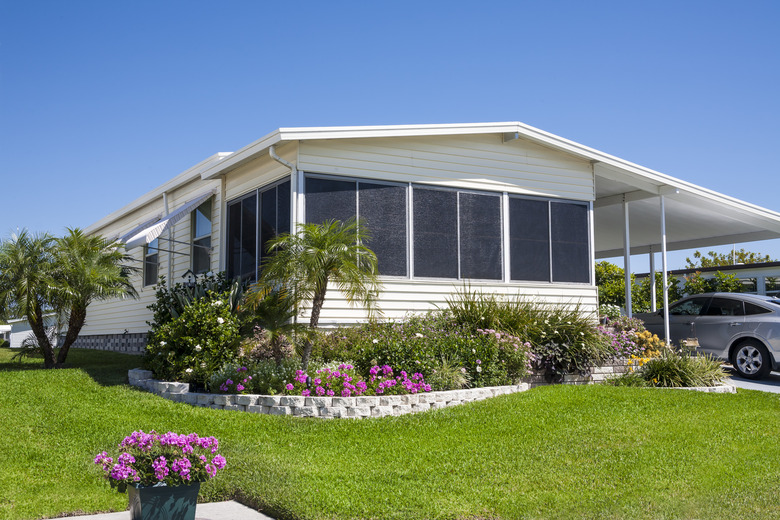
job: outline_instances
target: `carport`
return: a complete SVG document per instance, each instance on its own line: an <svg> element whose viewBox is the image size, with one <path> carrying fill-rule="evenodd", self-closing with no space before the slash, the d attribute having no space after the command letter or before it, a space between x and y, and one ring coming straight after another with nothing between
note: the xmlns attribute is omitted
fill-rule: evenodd
<svg viewBox="0 0 780 520"><path fill-rule="evenodd" d="M780 213L742 201L619 159L610 157L611 161L597 161L593 163L597 198L594 203L595 258L624 257L626 280L626 312L632 316L630 265L632 255L649 254L651 274L655 272L655 253L661 253L661 270L663 274L665 334L667 341L669 337L668 310L667 251L690 249L780 238ZM656 311L655 292L652 288L652 310ZM655 285L655 277L651 275L651 283Z"/></svg>
<svg viewBox="0 0 780 520"><path fill-rule="evenodd" d="M780 238L780 213L736 199L638 165L521 123L516 123L518 131L505 134L505 141L522 137L586 158L591 162L595 184L595 200L593 204L593 231L594 255L596 259L623 256L626 276L627 315L632 316L630 273L631 255L650 254L650 272L655 273L654 253L661 253L661 270L663 274L665 331L667 341L669 336L668 311L667 251L706 247ZM654 288L652 289L653 311L656 306Z"/></svg>

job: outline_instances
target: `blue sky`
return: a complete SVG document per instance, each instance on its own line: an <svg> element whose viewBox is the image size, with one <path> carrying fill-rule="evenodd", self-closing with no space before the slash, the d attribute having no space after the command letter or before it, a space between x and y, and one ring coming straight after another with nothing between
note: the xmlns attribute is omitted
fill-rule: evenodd
<svg viewBox="0 0 780 520"><path fill-rule="evenodd" d="M657 170L780 212L780 1L660 1L652 2L512 1L316 2L204 1L0 0L0 237L22 227L59 234L67 227L86 227L214 153L235 150L282 126L310 126L501 121L518 120ZM780 244L773 242L737 245L780 257ZM685 253L671 256L671 267L683 267ZM631 264L638 272L646 262L637 258Z"/></svg>

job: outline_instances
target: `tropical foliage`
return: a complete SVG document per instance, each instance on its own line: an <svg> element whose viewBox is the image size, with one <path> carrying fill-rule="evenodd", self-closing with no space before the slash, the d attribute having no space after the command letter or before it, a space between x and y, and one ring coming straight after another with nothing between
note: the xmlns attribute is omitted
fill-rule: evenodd
<svg viewBox="0 0 780 520"><path fill-rule="evenodd" d="M94 301L121 297L136 296L128 277L135 270L127 265L128 258L117 244L98 236L87 235L78 229L69 229L65 237L57 238L47 234L35 235L25 231L13 235L0 245L0 299L5 309L13 307L20 317L25 317L30 325L39 347L43 354L46 368L61 367L65 362L70 347L77 338L86 318L88 306ZM46 320L47 313L69 325L57 355Z"/></svg>
<svg viewBox="0 0 780 520"><path fill-rule="evenodd" d="M269 241L268 248L270 254L262 266L260 280L250 288L250 293L247 299L249 305L257 305L268 293L284 288L290 293L296 312L304 305L310 304L310 326L313 330L318 326L320 315L329 287L334 285L350 304L361 303L371 315L377 312L376 301L380 287L376 255L365 245L371 237L366 227L353 218L345 222L334 220L327 221L322 224L300 224L296 234L283 234ZM310 358L312 342L306 340L302 357L302 366L305 371Z"/></svg>

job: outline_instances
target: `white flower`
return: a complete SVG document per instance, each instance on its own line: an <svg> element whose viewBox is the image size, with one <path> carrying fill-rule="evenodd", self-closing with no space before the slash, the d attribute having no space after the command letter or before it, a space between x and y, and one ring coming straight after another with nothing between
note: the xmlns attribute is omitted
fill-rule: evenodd
<svg viewBox="0 0 780 520"><path fill-rule="evenodd" d="M472 353L476 354L476 350L474 349L472 349Z"/></svg>
<svg viewBox="0 0 780 520"><path fill-rule="evenodd" d="M203 348L199 345L196 345L194 349L196 352L200 352L202 349Z"/></svg>
<svg viewBox="0 0 780 520"><path fill-rule="evenodd" d="M219 306L223 304L224 303L220 300L216 300L210 305L215 306Z"/></svg>
<svg viewBox="0 0 780 520"><path fill-rule="evenodd" d="M415 333L415 336L421 338L426 337L423 334L419 333Z"/></svg>
<svg viewBox="0 0 780 520"><path fill-rule="evenodd" d="M476 368L477 373L478 372L481 372L482 371L482 367L478 365Z"/></svg>
<svg viewBox="0 0 780 520"><path fill-rule="evenodd" d="M191 368L187 368L185 371L185 372L190 373L194 372L193 371L193 369Z"/></svg>
<svg viewBox="0 0 780 520"><path fill-rule="evenodd" d="M218 317L217 320L217 321L219 324L223 324L224 323L224 319L222 317Z"/></svg>
<svg viewBox="0 0 780 520"><path fill-rule="evenodd" d="M371 341L375 344L379 342L379 341L378 339L374 339Z"/></svg>
<svg viewBox="0 0 780 520"><path fill-rule="evenodd" d="M161 346L165 346L166 344L166 342L165 341L161 341L160 344Z"/></svg>
<svg viewBox="0 0 780 520"><path fill-rule="evenodd" d="M202 362L201 365L202 368L206 368L206 363L204 362Z"/></svg>

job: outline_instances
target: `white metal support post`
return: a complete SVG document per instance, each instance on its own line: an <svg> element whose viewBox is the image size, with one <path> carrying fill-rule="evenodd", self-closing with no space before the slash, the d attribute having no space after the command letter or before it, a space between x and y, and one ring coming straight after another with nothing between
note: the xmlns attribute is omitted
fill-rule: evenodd
<svg viewBox="0 0 780 520"><path fill-rule="evenodd" d="M624 194L623 206L624 216L624 263L625 285L625 301L626 313L629 318L632 317L632 292L631 288L630 245L629 216L629 208L627 199Z"/></svg>
<svg viewBox="0 0 780 520"><path fill-rule="evenodd" d="M655 265L655 252L653 251L651 245L649 256L650 285L651 312L657 312L657 296L656 298L657 287L655 273L656 272Z"/></svg>
<svg viewBox="0 0 780 520"><path fill-rule="evenodd" d="M669 305L668 296L668 288L669 290L667 275L668 270L667 265L667 240L665 216L665 197L661 194L660 199L661 238L662 258L663 301L664 329L665 344L670 345Z"/></svg>

